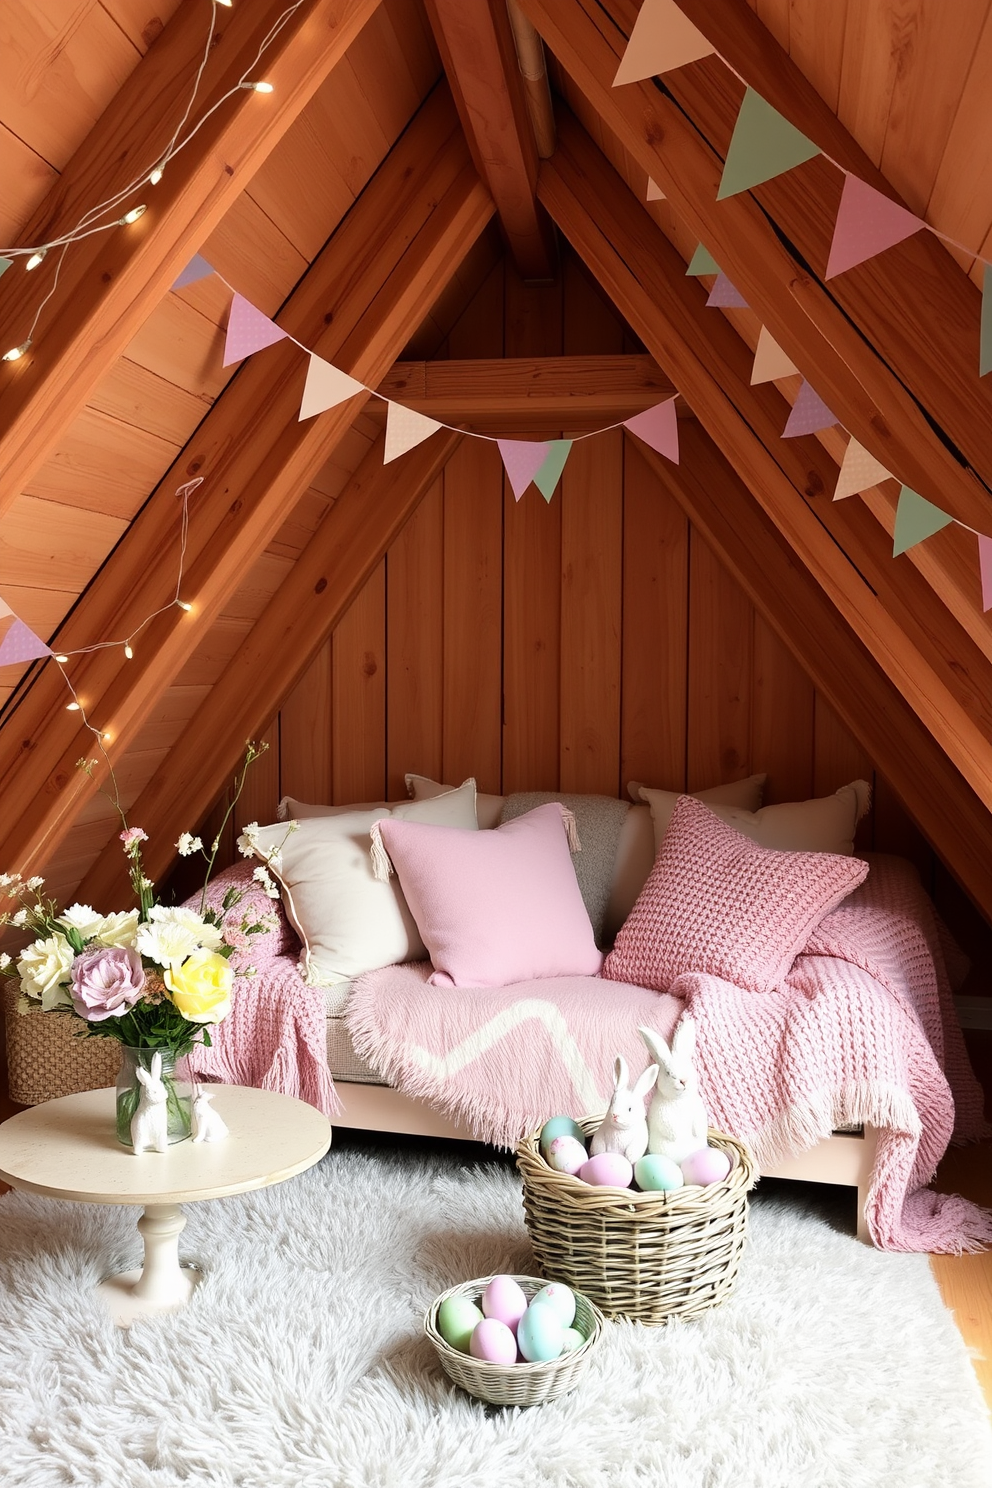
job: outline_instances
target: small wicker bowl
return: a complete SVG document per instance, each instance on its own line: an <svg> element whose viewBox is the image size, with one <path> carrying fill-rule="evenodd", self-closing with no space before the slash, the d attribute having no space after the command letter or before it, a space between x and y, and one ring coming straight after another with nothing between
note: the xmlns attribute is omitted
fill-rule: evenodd
<svg viewBox="0 0 992 1488"><path fill-rule="evenodd" d="M435 1349L444 1370L455 1383L475 1397L496 1405L531 1406L556 1399L575 1388L588 1366L594 1351L600 1342L604 1319L598 1308L583 1294L575 1292L576 1308L575 1327L585 1335L585 1341L573 1352L551 1361L501 1365L479 1360L454 1348L445 1341L437 1329L437 1317L440 1306L450 1296L463 1296L480 1306L483 1293L492 1276L469 1281L451 1288L436 1298L425 1316L424 1330ZM548 1283L543 1279L518 1275L513 1278L529 1300Z"/></svg>

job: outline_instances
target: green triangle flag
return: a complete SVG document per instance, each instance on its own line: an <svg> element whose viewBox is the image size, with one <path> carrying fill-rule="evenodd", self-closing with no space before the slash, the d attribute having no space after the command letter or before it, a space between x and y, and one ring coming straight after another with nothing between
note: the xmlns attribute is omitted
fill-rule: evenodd
<svg viewBox="0 0 992 1488"><path fill-rule="evenodd" d="M554 490L557 485L574 441L567 439L549 441L549 451L542 464L534 476L533 481L547 502L550 502Z"/></svg>
<svg viewBox="0 0 992 1488"><path fill-rule="evenodd" d="M950 524L954 519L907 486L903 485L899 495L895 521L893 556L898 556Z"/></svg>
<svg viewBox="0 0 992 1488"><path fill-rule="evenodd" d="M992 267L987 265L984 270L980 341L980 376L987 374L992 368Z"/></svg>
<svg viewBox="0 0 992 1488"><path fill-rule="evenodd" d="M748 86L733 132L717 197L721 200L769 180L818 155L820 149Z"/></svg>
<svg viewBox="0 0 992 1488"><path fill-rule="evenodd" d="M686 276L696 276L714 274L719 274L720 268L713 257L703 244L699 243L694 252L686 271Z"/></svg>
<svg viewBox="0 0 992 1488"><path fill-rule="evenodd" d="M0 275L6 272L12 265L12 260L5 257L0 257Z"/></svg>

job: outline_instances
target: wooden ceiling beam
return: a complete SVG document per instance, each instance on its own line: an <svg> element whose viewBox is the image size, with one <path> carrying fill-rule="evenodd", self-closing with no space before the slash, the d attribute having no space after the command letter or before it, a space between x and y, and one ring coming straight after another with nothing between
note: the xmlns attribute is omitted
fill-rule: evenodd
<svg viewBox="0 0 992 1488"><path fill-rule="evenodd" d="M219 783L233 774L248 738L256 737L298 681L318 648L324 643L463 438L459 433L442 430L401 460L383 466L383 437L379 438L334 503L274 597L129 813L150 835L143 855L147 871L158 880L174 858L174 844L188 823L202 819L216 798ZM78 891L86 902L108 903L127 888L126 862L120 853L105 853L96 863Z"/></svg>
<svg viewBox="0 0 992 1488"><path fill-rule="evenodd" d="M986 531L992 521L992 448L984 434L992 422L992 384L977 377L980 302L977 290L926 232L917 235L877 260L822 284L841 185L841 174L821 156L753 191L716 201L724 157L742 94L741 83L713 57L654 80L613 88L612 82L638 7L634 0L519 0L524 11L622 146L661 186L676 212L688 223L845 427L904 481L963 522ZM931 418L946 432L946 440L933 431Z"/></svg>
<svg viewBox="0 0 992 1488"><path fill-rule="evenodd" d="M289 339L247 359L129 529L60 632L55 647L70 652L99 638L132 633L157 606L166 607L142 632L130 662L116 646L71 659L67 669L91 723L109 734L111 755L120 758L159 697L203 638L255 560L270 542L290 507L326 462L364 400L364 394L304 423L298 419L308 359ZM471 163L447 89L442 85L428 99L277 317L288 334L371 387L383 377L424 313L490 219L494 208ZM5 779L7 812L0 828L0 862L23 865L48 859L94 786L74 762L94 753L92 737L66 709L65 686L55 666L43 665L0 731L0 777ZM199 473L205 478L191 505L183 594L194 610L186 615L173 604L181 539L176 487Z"/></svg>
<svg viewBox="0 0 992 1488"><path fill-rule="evenodd" d="M492 193L502 231L517 268L524 280L549 281L556 276L557 258L552 228L535 195L538 157L505 0L426 0L427 12L476 167Z"/></svg>
<svg viewBox="0 0 992 1488"><path fill-rule="evenodd" d="M780 439L787 404L773 385L750 387L751 354L726 318L706 309L704 290L686 275L680 256L575 120L562 113L556 155L542 165L538 190L552 217L649 350L666 366L699 420L779 530L923 726L915 758L893 728L888 749L874 756L938 851L986 913L992 912L992 880L988 877L986 838L992 839L992 744L981 723L977 700L990 691L988 663L924 583L914 594L914 601L928 606L925 622L941 640L925 647L904 628L905 614L893 615L868 582L834 536L814 508L818 499L829 504L836 468L815 439ZM915 572L907 559L888 560L905 566L893 582L910 582ZM869 720L863 719L854 731L863 739ZM917 768L925 747L927 770Z"/></svg>
<svg viewBox="0 0 992 1488"><path fill-rule="evenodd" d="M0 512L18 496L102 377L123 352L152 309L236 199L341 58L377 5L379 0L312 0L287 19L253 75L275 85L271 97L236 88L274 22L271 0L240 0L231 11L217 11L217 38L207 62L191 124L233 88L237 89L170 163L160 183L129 195L116 215L143 201L148 209L133 227L98 234L68 248L54 297L43 310L28 355L0 369ZM146 173L159 161L182 117L205 45L209 8L198 0L186 0L124 83L18 240L25 245L48 241L73 228L85 212ZM17 265L0 280L0 351L24 341L39 303L51 288L60 253L53 248L42 266L27 277Z"/></svg>

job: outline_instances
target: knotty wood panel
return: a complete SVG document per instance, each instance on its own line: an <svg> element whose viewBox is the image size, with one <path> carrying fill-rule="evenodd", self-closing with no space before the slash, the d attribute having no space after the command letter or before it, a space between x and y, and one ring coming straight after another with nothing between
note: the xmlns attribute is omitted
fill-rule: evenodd
<svg viewBox="0 0 992 1488"><path fill-rule="evenodd" d="M384 799L386 779L386 676L386 615L385 602L386 560L381 561L334 632L332 647L332 771L333 799L337 804Z"/></svg>
<svg viewBox="0 0 992 1488"><path fill-rule="evenodd" d="M752 774L750 728L753 663L753 610L739 586L731 579L702 538L693 531L690 546L689 613L689 655L687 788L691 791Z"/></svg>
<svg viewBox="0 0 992 1488"><path fill-rule="evenodd" d="M440 779L442 762L442 692L444 517L443 481L439 477L391 547L386 560L387 602L386 694L387 702L387 798L399 799L406 795L404 775L408 770Z"/></svg>
<svg viewBox="0 0 992 1488"><path fill-rule="evenodd" d="M753 645L751 755L755 769L768 772L769 779L764 798L765 802L805 800L813 795L813 744L815 689L806 674L773 630L756 613L753 623Z"/></svg>
<svg viewBox="0 0 992 1488"><path fill-rule="evenodd" d="M280 711L280 794L311 802L329 802L332 794L331 744L331 640L326 640Z"/></svg>

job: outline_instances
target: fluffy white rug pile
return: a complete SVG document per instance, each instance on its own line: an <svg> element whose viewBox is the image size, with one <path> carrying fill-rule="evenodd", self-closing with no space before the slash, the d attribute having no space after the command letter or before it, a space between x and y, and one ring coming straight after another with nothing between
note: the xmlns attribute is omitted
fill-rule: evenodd
<svg viewBox="0 0 992 1488"><path fill-rule="evenodd" d="M581 1388L556 1403L528 1410L488 1409L451 1386L421 1332L422 1313L435 1295L453 1282L497 1271L531 1271L516 1174L502 1160L468 1164L463 1154L340 1144L317 1169L272 1190L191 1206L181 1251L209 1270L187 1312L117 1331L90 1290L105 1271L136 1260L135 1211L50 1202L20 1193L0 1198L0 1479L7 1488L73 1484L122 1488L564 1488L975 1488L989 1483L992 1435L973 1372L923 1256L879 1253L861 1246L796 1186L755 1199L749 1248L736 1293L723 1307L692 1323L653 1329L613 1322Z"/></svg>

